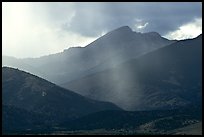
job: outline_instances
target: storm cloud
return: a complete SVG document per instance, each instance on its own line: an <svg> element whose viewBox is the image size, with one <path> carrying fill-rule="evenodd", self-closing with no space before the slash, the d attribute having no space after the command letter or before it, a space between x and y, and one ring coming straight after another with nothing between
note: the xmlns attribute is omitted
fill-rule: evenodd
<svg viewBox="0 0 204 137"><path fill-rule="evenodd" d="M76 10L75 15L72 19L70 23L69 27L65 28L69 31L73 31L81 34L87 36L95 36L99 35L104 31L109 31L121 26L126 26L126 25L130 26L133 30L145 32L156 31L162 35L164 35L169 32L177 30L181 26L194 20L202 17L202 7L201 3L166 3L168 2L162 3L163 2L148 3L128 2L126 3L122 2L121 4L120 2L114 3L115 2L107 3L93 3L74 3L74 9ZM145 26L141 30L141 26Z"/></svg>

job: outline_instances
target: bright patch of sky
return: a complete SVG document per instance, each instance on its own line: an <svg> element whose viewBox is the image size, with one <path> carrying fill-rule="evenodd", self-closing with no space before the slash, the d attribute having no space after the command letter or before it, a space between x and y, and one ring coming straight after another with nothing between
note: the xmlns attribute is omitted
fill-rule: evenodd
<svg viewBox="0 0 204 137"><path fill-rule="evenodd" d="M187 39L194 38L201 34L202 34L202 20L200 17L199 19L195 19L194 21L181 26L180 26L178 30L170 32L167 35L163 36L169 39L173 39L178 40Z"/></svg>

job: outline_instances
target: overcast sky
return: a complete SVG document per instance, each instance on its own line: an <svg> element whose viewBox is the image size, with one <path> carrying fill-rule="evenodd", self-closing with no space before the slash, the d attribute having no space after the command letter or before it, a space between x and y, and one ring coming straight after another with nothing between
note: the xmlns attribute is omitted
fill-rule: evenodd
<svg viewBox="0 0 204 137"><path fill-rule="evenodd" d="M177 39L177 40L195 37L202 33L202 3L195 2L185 3L178 3L158 2L152 3L126 2L103 2L105 3L97 2L75 3L67 2L63 3L53 2L48 3L44 2L40 3L23 3L3 2L2 5L2 48L3 55L13 56L18 58L33 57L37 57L54 53L62 52L65 49L76 46L85 46L99 37L112 30L122 26L129 26L132 30L142 32L148 32L155 31L159 33L164 37L171 39Z"/></svg>

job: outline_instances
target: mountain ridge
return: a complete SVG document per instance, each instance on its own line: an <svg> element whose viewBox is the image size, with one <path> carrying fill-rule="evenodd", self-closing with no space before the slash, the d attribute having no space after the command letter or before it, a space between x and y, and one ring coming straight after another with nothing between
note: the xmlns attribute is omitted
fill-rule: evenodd
<svg viewBox="0 0 204 137"><path fill-rule="evenodd" d="M123 105L123 109L129 108L125 104L130 106L142 102L143 102L137 106L145 106L143 101L144 99L149 106L154 105L150 102L158 102L154 104L156 108L160 106L161 108L165 108L166 105L170 107L177 106L175 105L181 106L189 104L187 103L199 102L201 97L200 92L201 84L200 75L202 71L201 70L202 42L201 36L195 39L187 40L177 42L171 45L158 49L136 59L132 59L128 61L113 68L89 75L61 86L70 88L76 91L85 96L88 96L92 98L96 98L99 100L108 100L120 106ZM144 97L140 97L139 95L143 95L145 93ZM84 92L80 92L82 87ZM145 109L149 109L152 107L148 107ZM160 99L155 99L160 96ZM135 110L134 107L130 109ZM189 86L193 84L195 86ZM193 97L192 99L189 97ZM132 104L132 102L136 102Z"/></svg>

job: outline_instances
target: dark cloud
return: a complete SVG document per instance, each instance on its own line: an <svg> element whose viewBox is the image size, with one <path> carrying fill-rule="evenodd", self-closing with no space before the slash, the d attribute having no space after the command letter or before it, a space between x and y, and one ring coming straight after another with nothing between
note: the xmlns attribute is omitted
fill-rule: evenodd
<svg viewBox="0 0 204 137"><path fill-rule="evenodd" d="M173 3L161 2L149 3L127 2L128 3L121 2L113 3L115 2L98 3L100 2L94 3L88 2L90 3L75 3L74 6L75 14L70 23L68 27L64 26L68 31L72 31L78 33L85 36L89 36L93 37L99 35L104 31L109 31L121 26L127 25L134 29L136 23L136 19L141 19L144 23L148 21L148 25L144 28L143 32L156 31L163 35L171 31L177 30L180 26L192 21L196 18L202 18L202 3L194 2L185 3L183 2L177 3L179 2Z"/></svg>

